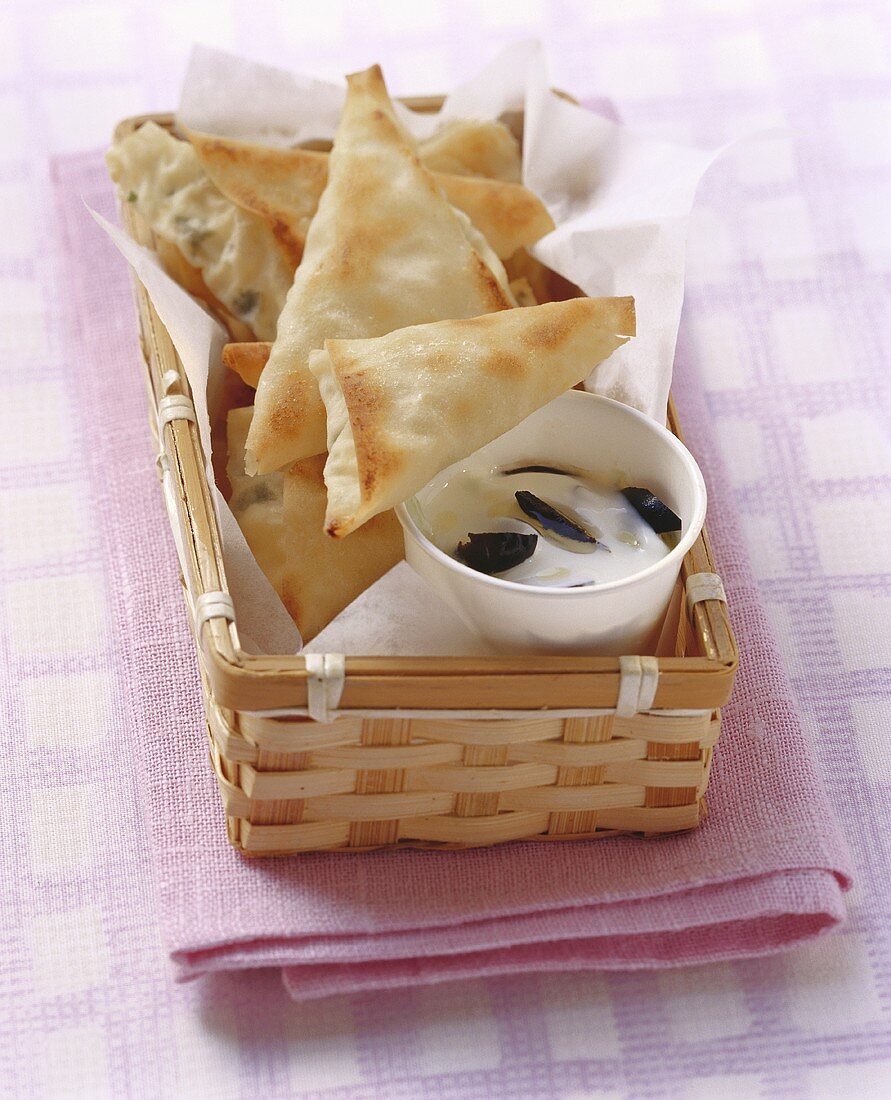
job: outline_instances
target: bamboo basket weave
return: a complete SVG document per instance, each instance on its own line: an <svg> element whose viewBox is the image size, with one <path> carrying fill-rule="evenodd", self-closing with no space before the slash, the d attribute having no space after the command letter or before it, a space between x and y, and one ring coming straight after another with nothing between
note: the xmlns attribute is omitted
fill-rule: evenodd
<svg viewBox="0 0 891 1100"><path fill-rule="evenodd" d="M199 655L211 760L220 788L230 842L248 856L281 855L318 850L352 851L395 847L468 848L521 839L566 840L630 833L649 836L693 829L701 819L714 746L720 731L720 708L731 694L738 654L705 531L687 554L669 617L673 655L664 657L364 657L330 658L249 654L241 648L201 446L182 364L143 287L136 281L135 296L161 478L181 565L181 580ZM155 246L151 232L130 204L123 204L124 227L141 244ZM172 126L171 115L127 119L115 131L119 139L149 118ZM406 100L417 110L436 110L442 99ZM672 405L668 424L681 435Z"/></svg>

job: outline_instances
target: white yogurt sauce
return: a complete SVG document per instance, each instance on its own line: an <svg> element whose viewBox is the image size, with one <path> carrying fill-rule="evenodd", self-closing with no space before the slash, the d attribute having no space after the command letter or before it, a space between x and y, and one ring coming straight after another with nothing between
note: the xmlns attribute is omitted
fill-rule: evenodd
<svg viewBox="0 0 891 1100"><path fill-rule="evenodd" d="M643 571L669 554L670 546L647 523L616 488L597 481L594 476L574 471L568 474L535 472L505 473L516 466L496 467L470 460L443 484L431 486L416 497L415 515L426 536L441 550L455 558L457 545L471 533L514 531L539 535L532 557L496 576L501 579L534 586L568 587L613 582ZM597 541L597 545L579 544L581 553L557 544L548 534L536 529L517 504L514 494L519 490L527 490L581 524Z"/></svg>

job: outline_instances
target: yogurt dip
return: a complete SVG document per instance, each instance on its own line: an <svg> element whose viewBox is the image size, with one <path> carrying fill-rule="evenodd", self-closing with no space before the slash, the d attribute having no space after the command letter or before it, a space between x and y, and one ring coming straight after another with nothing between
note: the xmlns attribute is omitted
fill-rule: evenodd
<svg viewBox="0 0 891 1100"><path fill-rule="evenodd" d="M707 504L706 486L692 456L674 435L641 412L613 400L571 389L465 460L446 469L418 493L395 509L405 535L406 562L430 584L431 590L500 653L617 655L653 653L685 558L701 531ZM526 515L517 514L510 503L516 491L535 491L556 506L572 498L560 496L554 475L546 482L532 480L532 463L567 471L594 488L612 493L635 487L655 494L667 515L644 511L662 531L681 528L672 549L660 547L657 532L638 525L630 512L619 529L642 534L659 559L648 565L627 546L628 575L609 581L599 579L598 565L610 568L623 547L618 537L613 542L605 520L595 523L612 554L600 549L559 563L559 567L578 569L580 579L596 579L577 588L550 584L515 582L513 571L488 574L453 557L458 542L467 539L473 519L482 521L476 531L492 533L499 518L520 529L510 539L541 538ZM469 515L458 510L470 506L466 496L449 501L447 485L465 482L464 473L475 471L487 483L496 471L522 468L529 481L517 475L493 480L499 497L510 506L510 515L490 515L494 500ZM513 565L528 576L530 567L521 557ZM433 602L428 613L437 614Z"/></svg>
<svg viewBox="0 0 891 1100"><path fill-rule="evenodd" d="M431 486L416 497L415 519L429 540L447 555L473 567L473 558L481 540L468 539L475 534L513 532L527 537L522 541L527 550L535 543L531 554L518 563L499 570L497 558L479 569L496 578L535 587L571 588L592 586L633 576L666 557L677 540L675 535L659 535L621 492L622 483L609 484L582 470L533 465L494 466L484 456L473 456L461 467L452 471L447 481Z"/></svg>

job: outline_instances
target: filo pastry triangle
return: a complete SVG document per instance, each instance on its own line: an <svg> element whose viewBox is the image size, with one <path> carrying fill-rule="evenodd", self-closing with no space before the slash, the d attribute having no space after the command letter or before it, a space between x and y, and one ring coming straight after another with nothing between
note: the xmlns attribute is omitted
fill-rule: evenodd
<svg viewBox="0 0 891 1100"><path fill-rule="evenodd" d="M328 178L329 154L315 150L275 148L188 130L188 138L210 179L225 196L244 210L264 218L296 268L303 254L308 230ZM507 259L520 248L530 246L555 227L541 199L519 183L461 173L434 171L434 177L450 203L467 215L501 259ZM433 172L420 145L417 153L422 164Z"/></svg>
<svg viewBox="0 0 891 1100"><path fill-rule="evenodd" d="M246 341L227 343L222 350L222 362L227 369L240 377L245 384L255 390L269 357L271 344L267 342ZM524 277L510 281L509 287L517 306L524 307L538 304L535 294L528 279ZM324 406L320 406L320 413L324 416Z"/></svg>
<svg viewBox="0 0 891 1100"><path fill-rule="evenodd" d="M236 338L248 339L248 330L261 339L273 339L276 323L293 278L293 266L267 221L229 201L209 179L193 148L150 120L118 142L105 154L110 174L117 185L122 201L131 203L165 245L158 250L165 268L193 293L206 300L208 290L243 327L230 326Z"/></svg>
<svg viewBox="0 0 891 1100"><path fill-rule="evenodd" d="M279 593L286 608L299 628L304 644L310 640L342 610L398 562L405 554L401 527L392 509L377 515L348 538L333 541L324 531L326 495L323 473L325 456L320 454L294 463L283 475L284 537L284 562Z"/></svg>
<svg viewBox="0 0 891 1100"><path fill-rule="evenodd" d="M231 488L229 506L259 566L276 591L281 595L285 572L286 548L283 525L284 517L284 489L282 473L276 472L260 477L247 477L244 468L244 447L253 411L252 407L243 407L230 410L227 416L227 474Z"/></svg>
<svg viewBox="0 0 891 1100"><path fill-rule="evenodd" d="M374 516L413 495L439 472L519 424L527 416L585 378L594 367L635 334L634 300L630 297L572 299L461 320L451 320L406 328L372 340L329 340L310 356L310 367L318 381L327 412L329 454L324 473L329 498L324 527L336 538L348 535Z"/></svg>
<svg viewBox="0 0 891 1100"><path fill-rule="evenodd" d="M520 183L522 166L521 151L517 140L505 124L497 120L461 118L440 124L433 134L419 143L419 155L429 169L440 172L487 177Z"/></svg>
<svg viewBox="0 0 891 1100"><path fill-rule="evenodd" d="M323 477L324 455L299 461L286 471L251 477L244 474L244 445L253 412L252 406L230 410L228 417L228 475L232 490L229 505L259 565L298 626L304 644L359 595L403 557L403 540L400 526L392 510L377 516L346 540L332 540L323 531L326 497Z"/></svg>
<svg viewBox="0 0 891 1100"><path fill-rule="evenodd" d="M315 379L308 369L309 352L322 347L325 339L380 336L395 329L450 317L472 317L513 306L503 266L467 218L448 204L431 174L417 161L412 140L397 121L379 67L348 77L347 97L329 161L328 182L308 230L305 252L279 320L277 335L257 389L254 417L248 439L248 469L261 474L325 450L324 412Z"/></svg>

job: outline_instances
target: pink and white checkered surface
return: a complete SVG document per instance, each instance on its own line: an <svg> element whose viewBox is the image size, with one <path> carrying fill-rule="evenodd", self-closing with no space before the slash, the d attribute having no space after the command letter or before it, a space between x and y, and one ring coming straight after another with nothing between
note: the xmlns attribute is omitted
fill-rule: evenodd
<svg viewBox="0 0 891 1100"><path fill-rule="evenodd" d="M0 10L0 340L7 393L0 414L0 631L7 793L2 803L3 837L0 1093L18 1097L93 1096L593 1097L886 1095L891 1081L887 807L891 724L889 386L885 367L891 228L886 197L891 176L891 24L881 3L630 2L618 5L556 3L368 5L245 5L235 0L218 4L8 4ZM397 91L436 90L483 63L499 45L531 30L546 38L557 82L578 94L609 93L627 119L669 136L713 144L750 125L791 125L796 140L718 166L704 186L691 247L691 273L678 359L701 371L755 566L832 800L855 854L857 886L845 931L778 958L654 973L497 978L294 1005L275 971L214 977L176 987L163 951L147 852L129 841L142 833L133 747L114 645L95 486L90 486L68 350L71 328L85 319L63 316L65 271L52 227L48 155L96 146L125 113L171 106L191 38L334 75L379 57Z"/></svg>

